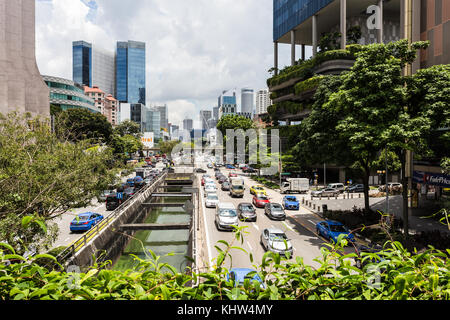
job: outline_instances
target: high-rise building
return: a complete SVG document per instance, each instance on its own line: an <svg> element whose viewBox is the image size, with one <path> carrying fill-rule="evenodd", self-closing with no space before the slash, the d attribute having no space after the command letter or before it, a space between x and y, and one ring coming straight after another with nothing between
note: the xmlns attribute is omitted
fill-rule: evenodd
<svg viewBox="0 0 450 320"><path fill-rule="evenodd" d="M144 42L129 41L127 42L117 42L116 57L116 98L122 102L146 104L146 47Z"/></svg>
<svg viewBox="0 0 450 320"><path fill-rule="evenodd" d="M154 134L154 140L157 142L161 137L161 115L160 111L154 108L146 108L147 124L146 132L153 132Z"/></svg>
<svg viewBox="0 0 450 320"><path fill-rule="evenodd" d="M169 129L168 114L168 109L167 105L164 105L160 106L155 106L154 108L160 112L161 116L161 120L160 127L163 128Z"/></svg>
<svg viewBox="0 0 450 320"><path fill-rule="evenodd" d="M6 114L10 112L15 111L22 113L28 112L34 115L50 116L49 93L49 89L44 82L37 66L35 51L35 0L24 0L20 1L0 0L0 113Z"/></svg>
<svg viewBox="0 0 450 320"><path fill-rule="evenodd" d="M191 131L193 128L193 120L191 119L184 119L183 122L183 128L184 130Z"/></svg>
<svg viewBox="0 0 450 320"><path fill-rule="evenodd" d="M203 130L207 130L209 129L208 124L208 119L209 121L212 117L212 111L208 110L201 110L200 113L200 121L202 124L202 128Z"/></svg>
<svg viewBox="0 0 450 320"><path fill-rule="evenodd" d="M121 102L119 106L119 119L120 117L119 123L129 120L139 124L141 132L145 132L147 128L147 109L144 105L139 103L133 104Z"/></svg>
<svg viewBox="0 0 450 320"><path fill-rule="evenodd" d="M256 114L258 115L262 114L267 113L267 109L271 104L270 95L268 89L262 89L257 91L256 96Z"/></svg>
<svg viewBox="0 0 450 320"><path fill-rule="evenodd" d="M219 115L219 120L225 115L232 114L236 114L237 112L237 108L236 93L234 90L232 95L225 95L228 91L224 91L221 96L220 95L218 99Z"/></svg>
<svg viewBox="0 0 450 320"><path fill-rule="evenodd" d="M92 74L92 46L90 43L83 41L74 41L72 44L72 65L73 63L72 71L73 75L72 80L76 83L89 87L93 87Z"/></svg>
<svg viewBox="0 0 450 320"><path fill-rule="evenodd" d="M107 94L115 95L115 54L112 50L111 52L104 49L93 46L92 57L92 85L97 86Z"/></svg>
<svg viewBox="0 0 450 320"><path fill-rule="evenodd" d="M213 107L213 118L218 121L219 119L219 107Z"/></svg>
<svg viewBox="0 0 450 320"><path fill-rule="evenodd" d="M254 105L254 90L250 88L242 88L241 91L241 112L244 113L248 114L248 113L252 114L253 113Z"/></svg>

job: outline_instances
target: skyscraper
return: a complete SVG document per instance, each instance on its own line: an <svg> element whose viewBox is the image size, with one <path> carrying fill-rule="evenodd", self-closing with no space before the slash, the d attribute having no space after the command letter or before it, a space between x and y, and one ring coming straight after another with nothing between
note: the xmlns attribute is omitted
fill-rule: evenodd
<svg viewBox="0 0 450 320"><path fill-rule="evenodd" d="M228 91L224 91L220 97L218 98L219 116L219 121L222 116L230 114L236 114L237 112L237 108L236 93L237 92L233 91L233 95L225 95Z"/></svg>
<svg viewBox="0 0 450 320"><path fill-rule="evenodd" d="M242 88L241 91L241 112L244 113L250 113L250 115L253 111L254 105L254 90L250 88Z"/></svg>
<svg viewBox="0 0 450 320"><path fill-rule="evenodd" d="M209 121L212 117L212 111L208 110L201 110L200 113L200 121L202 124L202 128L203 130L207 130L211 128L208 127L208 119Z"/></svg>
<svg viewBox="0 0 450 320"><path fill-rule="evenodd" d="M73 76L72 80L77 83L90 87L98 86L104 93L115 95L115 53L93 46L92 44L85 41L75 41L72 43L73 59Z"/></svg>
<svg viewBox="0 0 450 320"><path fill-rule="evenodd" d="M168 109L167 105L162 105L164 106L155 106L154 108L160 112L161 116L160 124L161 128L164 128L169 129L168 120Z"/></svg>
<svg viewBox="0 0 450 320"><path fill-rule="evenodd" d="M72 51L73 57L72 61L73 65L73 81L84 86L93 87L92 76L92 46L90 43L83 41L74 41L72 44Z"/></svg>
<svg viewBox="0 0 450 320"><path fill-rule="evenodd" d="M137 103L146 104L146 47L144 42L129 41L127 42L117 42L116 57L116 97L119 101L131 103Z"/></svg>
<svg viewBox="0 0 450 320"><path fill-rule="evenodd" d="M266 89L262 89L257 91L256 96L256 114L262 114L267 113L267 109L271 104L270 96L269 95L269 91Z"/></svg>
<svg viewBox="0 0 450 320"><path fill-rule="evenodd" d="M193 120L191 119L186 119L184 120L183 121L183 129L189 131L193 129Z"/></svg>
<svg viewBox="0 0 450 320"><path fill-rule="evenodd" d="M8 0L0 0L0 113L6 114L12 111L25 112L29 112L34 115L40 114L46 116L50 115L49 94L49 89L44 82L36 64L35 45L35 0L12 1Z"/></svg>

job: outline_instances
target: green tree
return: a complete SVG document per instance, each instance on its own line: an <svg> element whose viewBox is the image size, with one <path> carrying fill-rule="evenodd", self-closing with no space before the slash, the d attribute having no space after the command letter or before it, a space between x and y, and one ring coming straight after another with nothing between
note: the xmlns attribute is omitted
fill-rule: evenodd
<svg viewBox="0 0 450 320"><path fill-rule="evenodd" d="M113 150L114 155L119 159L126 160L127 156L136 152L143 149L143 145L140 139L132 135L127 135L121 136L116 134L113 137L110 145Z"/></svg>
<svg viewBox="0 0 450 320"><path fill-rule="evenodd" d="M243 116L237 115L224 115L219 121L217 125L217 129L221 132L224 138L226 137L226 131L229 130L236 130L241 129L245 131L249 129L251 129L255 128L253 121Z"/></svg>
<svg viewBox="0 0 450 320"><path fill-rule="evenodd" d="M93 146L86 141L75 142L63 141L52 133L47 121L40 118L33 118L29 115L20 115L13 113L6 116L0 116L0 195L0 241L6 241L18 252L22 253L33 244L38 250L40 246L45 247L51 244L58 231L51 221L59 216L66 213L70 208L83 207L89 204L92 198L108 186L115 179L106 162L111 159L111 152L106 148L95 148L87 150Z"/></svg>
<svg viewBox="0 0 450 320"><path fill-rule="evenodd" d="M161 152L167 155L170 155L174 147L178 145L181 142L177 140L172 140L170 141L163 141L159 143L159 145Z"/></svg>
<svg viewBox="0 0 450 320"><path fill-rule="evenodd" d="M63 140L67 139L75 142L88 139L98 143L109 143L113 133L112 125L108 122L106 117L99 113L94 113L86 109L69 109L58 113L58 114L55 118L55 133Z"/></svg>
<svg viewBox="0 0 450 320"><path fill-rule="evenodd" d="M118 125L114 128L114 133L120 135L120 136L131 135L136 137L137 138L141 138L142 134L141 132L140 125L137 123L133 121L129 120L125 120Z"/></svg>

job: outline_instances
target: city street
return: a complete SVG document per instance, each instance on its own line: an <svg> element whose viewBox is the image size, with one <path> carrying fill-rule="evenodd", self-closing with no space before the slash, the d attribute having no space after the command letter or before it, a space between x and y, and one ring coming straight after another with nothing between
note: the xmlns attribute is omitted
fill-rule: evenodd
<svg viewBox="0 0 450 320"><path fill-rule="evenodd" d="M202 209L207 243L210 260L216 258L218 253L216 245L223 250L225 246L217 241L224 240L230 244L240 247L246 250L247 254L237 249L232 250L232 261L227 260L226 267L251 267L252 265L248 253L252 253L255 265L259 265L265 252L260 242L260 236L264 229L273 227L283 230L292 242L294 249L294 257L301 256L306 264L317 268L320 264L313 259L321 256L320 248L326 243L326 240L316 234L315 229L316 223L323 220L305 208L300 204L300 210L296 211L285 210L287 217L285 221L274 221L269 219L264 213L264 209L256 208L257 216L257 222L239 222L239 226L246 226L244 239L242 244L236 240L233 232L227 231L218 231L214 222L215 208L206 208L204 202L204 191L202 186L200 194L202 201ZM245 193L244 198L232 198L227 191L220 190L220 184L216 182L218 198L220 202L231 202L237 207L239 203L245 202L252 203L252 196L249 192L250 187L258 183L243 175L238 175L244 179L245 185ZM283 195L270 189L266 188L267 195L272 203L282 203ZM214 181L214 170L208 169L208 174L212 176ZM221 171L228 176L229 170L221 167ZM347 247L345 251L348 253L354 251L353 247ZM199 186L202 174L198 174Z"/></svg>

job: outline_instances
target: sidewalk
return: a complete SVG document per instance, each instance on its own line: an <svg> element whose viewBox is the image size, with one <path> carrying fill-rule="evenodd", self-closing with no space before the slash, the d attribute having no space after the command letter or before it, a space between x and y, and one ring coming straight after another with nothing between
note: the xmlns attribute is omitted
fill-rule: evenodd
<svg viewBox="0 0 450 320"><path fill-rule="evenodd" d="M341 195L337 200L334 198L324 199L314 198L312 201L310 195L299 195L300 203L304 199L303 205L309 210L321 216L323 211L322 205L327 205L328 210L351 210L355 207L360 208L364 208L364 199L362 195L360 199L358 194L354 194L354 199L343 199ZM448 226L443 224L438 221L431 218L422 218L423 215L430 215L425 213L424 208L413 208L412 212L409 216L409 229L412 235L424 231L433 231L438 230L442 233L446 233L450 234L450 230ZM397 217L402 219L403 200L401 195L391 195L389 198L389 212ZM378 210L382 212L386 212L386 197L381 197L379 198L370 198L369 201L370 205L373 210Z"/></svg>

